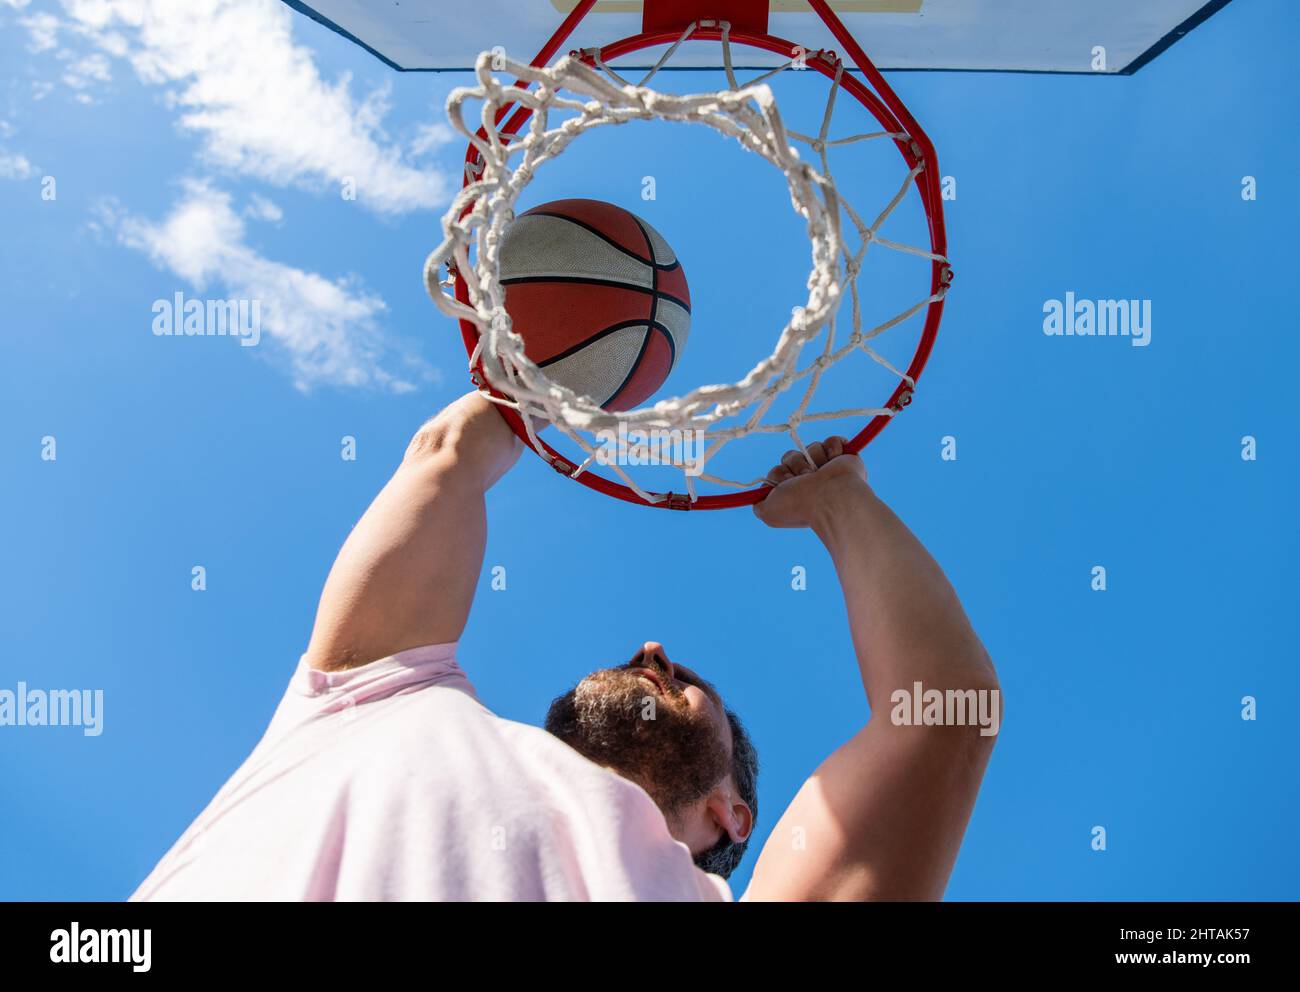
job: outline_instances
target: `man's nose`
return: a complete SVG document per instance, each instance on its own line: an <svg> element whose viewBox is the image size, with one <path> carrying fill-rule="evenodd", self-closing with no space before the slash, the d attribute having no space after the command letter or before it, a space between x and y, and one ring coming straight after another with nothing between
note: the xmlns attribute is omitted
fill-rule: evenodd
<svg viewBox="0 0 1300 992"><path fill-rule="evenodd" d="M638 660L643 663L655 665L667 672L669 678L675 679L675 668L667 657L662 644L658 642L646 641L638 655Z"/></svg>

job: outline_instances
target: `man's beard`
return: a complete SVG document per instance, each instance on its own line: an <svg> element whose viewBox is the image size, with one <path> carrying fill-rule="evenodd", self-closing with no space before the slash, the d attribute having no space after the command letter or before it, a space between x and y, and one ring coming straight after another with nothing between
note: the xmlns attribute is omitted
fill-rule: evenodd
<svg viewBox="0 0 1300 992"><path fill-rule="evenodd" d="M594 762L609 767L644 788L669 820L681 813L686 806L708 794L721 781L728 769L728 755L714 725L705 713L689 709L684 695L674 688L661 693L640 676L625 668L600 670L585 678L573 689L554 700L546 716L545 729Z"/></svg>

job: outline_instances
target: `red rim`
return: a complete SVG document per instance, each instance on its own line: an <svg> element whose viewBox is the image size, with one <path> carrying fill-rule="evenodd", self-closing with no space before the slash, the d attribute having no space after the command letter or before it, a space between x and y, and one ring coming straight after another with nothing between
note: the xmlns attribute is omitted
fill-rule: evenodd
<svg viewBox="0 0 1300 992"><path fill-rule="evenodd" d="M911 170L922 157L927 164L915 180L927 217L932 253L946 257L946 242L937 158L932 143L849 33L822 0L809 0L811 6L821 15L876 93L847 71L841 76L841 87L870 112L886 131L909 133L913 142L893 141ZM698 496L693 503L684 494L668 493L663 501L650 503L624 484L586 470L574 480L601 493L639 505L673 509L722 509L750 505L763 500L771 489L765 485L741 492ZM601 59L607 61L648 48L675 43L681 36L680 30L641 33L602 47ZM931 352L942 317L943 298L930 302L920 341L906 373L917 382ZM516 434L559 472L569 477L576 465L539 436L539 448L533 448L520 414L509 408L498 407ZM729 35L730 42L788 56L797 46L771 35L732 30ZM845 450L857 453L876 437L894 417L877 414L850 440ZM545 65L577 22L578 6L532 64ZM883 407L899 411L910 402L912 390L901 380ZM520 106L498 131L514 135L532 115L530 109ZM938 292L951 270L946 262L932 260L931 296ZM471 321L461 319L460 326L467 351L471 356L478 342L478 330ZM834 65L810 53L806 64L833 81ZM721 41L721 29L701 26L688 41ZM468 304L468 289L458 272L455 278L457 300ZM499 398L508 398L490 386L481 375L475 379ZM478 154L471 144L466 153L466 163L474 162ZM510 111L507 105L498 112L497 123Z"/></svg>

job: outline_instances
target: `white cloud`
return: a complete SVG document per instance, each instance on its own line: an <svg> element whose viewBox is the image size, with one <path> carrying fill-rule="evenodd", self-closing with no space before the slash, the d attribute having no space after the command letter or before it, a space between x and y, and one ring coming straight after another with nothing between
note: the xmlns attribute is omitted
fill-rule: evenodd
<svg viewBox="0 0 1300 992"><path fill-rule="evenodd" d="M117 58L126 58L130 50L130 43L124 35L113 31L101 31L96 34L96 41L102 49Z"/></svg>
<svg viewBox="0 0 1300 992"><path fill-rule="evenodd" d="M78 90L83 90L89 87L95 82L111 82L111 73L108 60L104 55L96 53L69 62L61 78L66 85Z"/></svg>
<svg viewBox="0 0 1300 992"><path fill-rule="evenodd" d="M126 59L144 82L167 87L169 103L179 111L179 125L202 138L202 154L210 164L279 185L334 191L351 179L360 203L384 215L442 207L456 188L443 172L417 166L415 160L442 138L435 125L417 138L412 155L385 136L381 125L388 111L386 89L355 97L348 77L331 82L321 78L309 50L292 42L293 11L277 0L63 0L64 21L43 13L23 17L33 47L42 50L68 44L68 35L83 39L108 54ZM107 82L107 66L81 58L65 69L64 82L83 93L94 81Z"/></svg>
<svg viewBox="0 0 1300 992"><path fill-rule="evenodd" d="M19 23L28 30L29 38L29 50L36 52L42 52L56 47L58 43L57 36L60 25L58 18L46 12L42 12L21 18Z"/></svg>
<svg viewBox="0 0 1300 992"><path fill-rule="evenodd" d="M446 146L455 140L458 136L447 123L440 121L420 125L412 142L412 155L419 157Z"/></svg>
<svg viewBox="0 0 1300 992"><path fill-rule="evenodd" d="M37 170L25 156L9 150L0 144L0 179L15 180L27 179L36 174ZM15 135L15 129L9 121L0 118L0 139L7 140Z"/></svg>
<svg viewBox="0 0 1300 992"><path fill-rule="evenodd" d="M277 204L262 196L255 194L251 197L249 206L245 210L245 214L258 220L277 222L283 219L283 213Z"/></svg>
<svg viewBox="0 0 1300 992"><path fill-rule="evenodd" d="M20 180L29 178L35 174L36 170L24 156L0 148L0 179Z"/></svg>
<svg viewBox="0 0 1300 992"><path fill-rule="evenodd" d="M243 220L232 207L229 195L200 180L186 182L183 197L160 224L122 214L119 208L104 205L99 212L100 222L116 231L120 242L147 254L155 264L192 284L199 293L211 288L226 298L261 300L263 346L286 359L296 386L304 391L318 385L377 387L401 393L416 388L414 379L432 379L434 374L423 361L403 351L399 343L387 340L377 319L387 308L380 298L357 285L355 279L331 279L268 259L248 244Z"/></svg>

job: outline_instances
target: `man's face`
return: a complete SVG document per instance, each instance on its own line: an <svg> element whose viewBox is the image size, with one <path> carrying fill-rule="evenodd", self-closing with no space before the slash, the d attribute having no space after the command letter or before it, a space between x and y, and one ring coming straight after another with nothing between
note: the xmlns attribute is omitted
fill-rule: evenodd
<svg viewBox="0 0 1300 992"><path fill-rule="evenodd" d="M689 805L707 795L729 773L731 756L731 731L721 699L714 688L689 669L670 662L658 642L647 642L627 664L594 672L553 703L546 719L546 729L593 761L610 768L645 788L669 820L684 813Z"/></svg>

